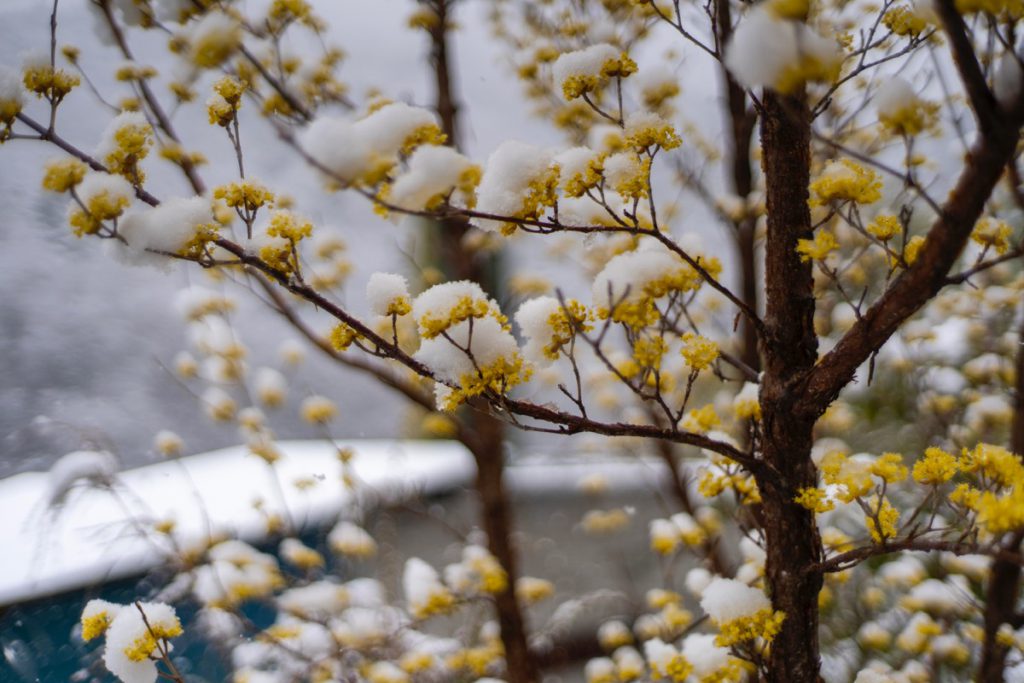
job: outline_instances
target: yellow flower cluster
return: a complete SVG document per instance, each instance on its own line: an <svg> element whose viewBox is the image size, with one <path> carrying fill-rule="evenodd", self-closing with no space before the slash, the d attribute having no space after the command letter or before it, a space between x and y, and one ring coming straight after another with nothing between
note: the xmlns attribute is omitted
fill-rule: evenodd
<svg viewBox="0 0 1024 683"><path fill-rule="evenodd" d="M230 208L234 208L239 217L248 224L253 220L258 210L265 206L269 207L274 205L275 195L260 183L250 180L241 180L216 187L213 191L214 198L221 200Z"/></svg>
<svg viewBox="0 0 1024 683"><path fill-rule="evenodd" d="M812 205L823 205L828 203L849 201L859 204L870 204L881 199L882 184L877 173L846 158L836 161L830 162L825 171L819 178L811 183Z"/></svg>
<svg viewBox="0 0 1024 683"><path fill-rule="evenodd" d="M925 31L929 27L926 19L906 6L900 5L889 10L883 17L883 24L895 34L902 36L916 36Z"/></svg>
<svg viewBox="0 0 1024 683"><path fill-rule="evenodd" d="M663 121L657 124L642 126L630 131L626 137L626 144L636 149L646 149L657 147L667 150L675 149L682 144L682 140L671 124Z"/></svg>
<svg viewBox="0 0 1024 683"><path fill-rule="evenodd" d="M741 470L725 467L707 468L702 474L698 483L698 491L707 498L716 497L728 489L734 493L741 504L756 504L762 501L756 482L753 477Z"/></svg>
<svg viewBox="0 0 1024 683"><path fill-rule="evenodd" d="M551 331L549 342L543 347L543 353L546 358L557 360L560 350L572 341L577 331L587 332L591 330L592 326L589 321L593 321L593 313L583 304L575 299L569 299L549 316L547 323Z"/></svg>
<svg viewBox="0 0 1024 683"><path fill-rule="evenodd" d="M666 663L651 663L650 667L652 679L657 681L662 680L672 681L676 683L681 683L685 682L693 669L692 665L681 653L677 653Z"/></svg>
<svg viewBox="0 0 1024 683"><path fill-rule="evenodd" d="M1002 255L1008 251L1013 228L1005 221L988 218L983 218L976 223L971 235L971 239L982 247L995 249L996 253Z"/></svg>
<svg viewBox="0 0 1024 683"><path fill-rule="evenodd" d="M955 6L958 12L962 14L984 13L1009 20L1018 20L1024 16L1024 3L1019 0L955 0Z"/></svg>
<svg viewBox="0 0 1024 683"><path fill-rule="evenodd" d="M211 124L227 127L234 121L241 104L241 98L245 91L245 84L231 76L224 76L214 84L214 96L209 99L207 103L208 117Z"/></svg>
<svg viewBox="0 0 1024 683"><path fill-rule="evenodd" d="M915 481L924 485L937 486L950 480L958 472L958 465L956 457L936 447L931 447L926 449L924 456L916 462L913 468L913 477Z"/></svg>
<svg viewBox="0 0 1024 683"><path fill-rule="evenodd" d="M87 168L84 163L73 157L60 160L52 161L45 166L45 171L42 183L44 189L57 193L67 192L79 184L84 178Z"/></svg>
<svg viewBox="0 0 1024 683"><path fill-rule="evenodd" d="M682 424L683 428L689 431L702 434L708 432L721 424L721 421L712 404L708 404L700 408L689 411L684 418Z"/></svg>
<svg viewBox="0 0 1024 683"><path fill-rule="evenodd" d="M596 92L606 85L610 78L625 78L636 72L638 68L636 63L624 52L618 58L610 59L603 64L600 73L596 75L575 74L566 78L562 84L563 94L567 100L572 100L591 92Z"/></svg>
<svg viewBox="0 0 1024 683"><path fill-rule="evenodd" d="M39 63L26 66L23 73L23 82L27 90L34 93L38 96L54 103L60 102L72 89L80 84L78 75L70 74L61 69L56 69L48 63Z"/></svg>
<svg viewBox="0 0 1024 683"><path fill-rule="evenodd" d="M557 164L554 164L541 175L531 180L523 198L521 208L510 216L517 219L536 220L541 218L548 208L556 204L558 197L557 193L560 170ZM505 235L511 235L517 227L515 223L508 222L501 226L501 232Z"/></svg>
<svg viewBox="0 0 1024 683"><path fill-rule="evenodd" d="M899 135L914 136L934 126L938 118L939 108L938 103L925 101L918 98L914 98L904 106L891 112L879 113L879 121L886 130Z"/></svg>
<svg viewBox="0 0 1024 683"><path fill-rule="evenodd" d="M134 184L139 185L144 181L145 175L139 166L140 162L146 157L153 142L152 136L153 132L149 123L141 122L126 122L117 128L114 134L114 145L104 158L104 162L110 172L121 175Z"/></svg>
<svg viewBox="0 0 1024 683"><path fill-rule="evenodd" d="M716 342L691 332L687 332L682 336L683 346L680 353L692 371L697 372L709 368L719 356L720 352Z"/></svg>
<svg viewBox="0 0 1024 683"><path fill-rule="evenodd" d="M129 205L130 199L122 195L103 191L88 198L84 205L85 209L75 208L69 215L69 222L76 236L93 235L100 231L104 221L112 220L120 216Z"/></svg>
<svg viewBox="0 0 1024 683"><path fill-rule="evenodd" d="M786 67L774 84L775 89L781 93L786 94L792 93L804 83L813 82L831 83L838 78L842 64L841 60L821 59L808 53L800 55L800 61Z"/></svg>
<svg viewBox="0 0 1024 683"><path fill-rule="evenodd" d="M89 614L83 613L81 620L82 631L81 634L82 639L87 642L104 634L107 630L113 618L107 609Z"/></svg>
<svg viewBox="0 0 1024 683"><path fill-rule="evenodd" d="M773 611L769 606L753 614L717 624L720 632L715 640L715 644L721 647L726 647L760 638L766 642L770 643L778 633L785 618L785 613L781 611Z"/></svg>
<svg viewBox="0 0 1024 683"><path fill-rule="evenodd" d="M901 232L902 227L897 216L891 215L879 215L865 227L867 232L876 238L883 242L887 242Z"/></svg>
<svg viewBox="0 0 1024 683"><path fill-rule="evenodd" d="M321 26L320 20L313 14L311 6L306 0L274 0L267 14L267 25L273 33L278 33L291 22L297 21L310 27L316 29Z"/></svg>
<svg viewBox="0 0 1024 683"><path fill-rule="evenodd" d="M442 408L447 412L452 412L465 401L488 392L504 395L513 387L528 380L531 373L520 354L516 353L511 358L499 357L493 363L480 367L477 372L467 373L459 378L459 387L448 392L444 395Z"/></svg>
<svg viewBox="0 0 1024 683"><path fill-rule="evenodd" d="M577 198L582 196L589 190L597 187L601 182L603 178L603 162L606 155L597 155L589 161L585 170L577 173L563 183L563 191L566 197L573 198Z"/></svg>
<svg viewBox="0 0 1024 683"><path fill-rule="evenodd" d="M832 232L827 230L820 230L815 234L813 239L799 239L797 245L796 250L800 257L802 262L813 261L824 261L830 253L838 249L839 247L838 241Z"/></svg>
<svg viewBox="0 0 1024 683"><path fill-rule="evenodd" d="M483 318L491 315L500 321L505 326L508 321L485 299L471 297L467 295L462 297L442 317L431 313L424 314L417 322L419 326L420 335L425 339L435 338L452 327L471 318Z"/></svg>
<svg viewBox="0 0 1024 683"><path fill-rule="evenodd" d="M895 538L897 534L897 523L899 519L899 513L886 497L881 499L875 497L868 504L869 508L873 511L873 515L866 515L866 526L873 540L878 543L882 543L887 539Z"/></svg>
<svg viewBox="0 0 1024 683"><path fill-rule="evenodd" d="M834 509L834 501L828 497L825 491L816 487L807 487L799 489L798 496L794 496L794 501L806 509L816 513L823 513Z"/></svg>

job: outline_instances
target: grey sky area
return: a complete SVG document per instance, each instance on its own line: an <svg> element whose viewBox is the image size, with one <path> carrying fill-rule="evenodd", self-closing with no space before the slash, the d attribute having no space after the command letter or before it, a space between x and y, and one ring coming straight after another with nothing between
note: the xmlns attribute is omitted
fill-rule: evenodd
<svg viewBox="0 0 1024 683"><path fill-rule="evenodd" d="M76 240L65 223L66 200L40 191L41 166L56 150L36 142L15 141L0 148L0 193L6 205L0 224L0 460L0 476L28 469L40 469L68 450L95 443L113 449L127 464L149 460L152 435L164 427L181 433L190 453L239 441L232 428L214 425L203 417L195 399L163 369L186 343L185 329L173 305L175 293L191 283L207 282L195 268L176 268L166 274L147 268L130 268L112 260L97 240ZM355 311L365 310L362 293L367 277L376 270L409 270L409 255L416 252L417 226L381 221L358 196L324 193L319 179L278 142L257 115L243 117L243 142L251 174L295 198L298 209L321 226L336 228L348 243L355 268L346 292ZM340 73L358 102L372 87L391 97L429 106L432 90L424 36L405 27L415 3L410 0L324 0L314 4L331 26L330 38L348 54ZM455 63L466 151L480 163L503 140L515 138L542 145L565 144L556 130L531 115L499 42L492 37L486 20L487 2L468 0L458 8ZM339 400L343 417L335 424L339 436L380 436L400 433L403 405L365 379L341 372L312 353L291 384L296 393L321 392ZM84 68L113 102L125 94L111 76L121 57L112 47L101 47L83 1L64 0L60 13L59 43L80 45ZM48 48L48 0L3 0L0 4L0 63L16 66L25 52ZM201 149L212 162L202 170L209 186L235 178L232 149L222 131L209 125L201 101L176 111L173 118L189 149ZM253 297L242 296L234 321L250 348L249 363L280 367L277 345L290 335L285 325ZM83 86L65 103L58 123L62 135L91 151L112 114L97 105ZM714 83L696 75L686 90L689 115L716 127ZM546 264L534 256L543 246L526 237L508 249L517 263L527 263L532 272L564 279L566 256ZM163 197L187 192L180 178L170 174L166 163L146 162L152 185ZM135 31L128 35L139 62L166 67L162 44L154 44L150 35ZM310 435L294 414L273 416L272 425L282 438Z"/></svg>

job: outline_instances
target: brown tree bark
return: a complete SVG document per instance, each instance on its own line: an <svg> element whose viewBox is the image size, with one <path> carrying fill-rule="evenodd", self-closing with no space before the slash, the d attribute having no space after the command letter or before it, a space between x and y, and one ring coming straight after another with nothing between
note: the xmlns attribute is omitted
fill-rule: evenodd
<svg viewBox="0 0 1024 683"><path fill-rule="evenodd" d="M753 174L750 147L757 119L757 113L748 107L748 98L745 90L721 64L721 76L725 90L728 127L727 171L728 179L736 196L748 201L753 189ZM741 281L740 286L740 297L750 310L758 312L758 296L759 282L757 277L755 239L757 218L748 211L735 225L734 241L739 259ZM740 359L753 370L759 371L761 367L756 326L745 316L739 320L742 344ZM731 5L729 0L718 0L715 5L717 34L716 41L720 49L730 41L732 33Z"/></svg>
<svg viewBox="0 0 1024 683"><path fill-rule="evenodd" d="M1000 626L1005 623L1018 627L1020 619L1017 607L1022 571L1021 564L1002 559L993 561L986 591L984 622L985 633L980 664L976 680L980 683L1002 683L1005 679L1005 666L1009 648L998 641L997 636ZM1024 457L1024 322L1022 322L1018 335L1019 346L1015 364L1015 415L1011 428L1010 450L1020 457ZM1018 551L1024 538L1024 532L1017 531L1006 543L1008 550Z"/></svg>
<svg viewBox="0 0 1024 683"><path fill-rule="evenodd" d="M761 124L761 140L767 191L767 233L765 253L765 338L762 345L764 364L761 391L764 459L780 477L757 477L763 503L767 585L774 609L786 612L782 627L771 646L767 680L779 683L815 683L819 680L818 595L824 578L821 572L812 568L822 557L822 546L813 513L793 501L800 487L816 486L816 471L810 456L814 421L794 409L793 385L813 367L817 357L817 340L813 327L814 306L812 264L800 261L796 240L812 236L808 197L810 157L810 114L802 93L787 97L768 91L764 94Z"/></svg>
<svg viewBox="0 0 1024 683"><path fill-rule="evenodd" d="M522 609L515 596L514 585L519 575L517 554L512 539L514 524L513 514L504 483L504 423L486 414L466 411L458 418L462 424L463 442L471 451L477 466L476 489L480 506L480 519L488 540L488 549L502 565L509 579L509 588L494 597L495 614L500 627L507 669L505 677L509 683L534 683L539 680L537 666L529 650L527 628ZM430 28L431 62L434 69L436 93L435 107L450 145L459 149L458 105L453 86L452 68L449 56L449 37L451 0L430 0L429 5L437 13L437 22ZM496 299L501 293L496 291L496 262L488 262L466 249L463 237L470 227L466 219L452 218L439 222L437 244L440 248L441 263L447 275L457 279L468 279L481 284Z"/></svg>

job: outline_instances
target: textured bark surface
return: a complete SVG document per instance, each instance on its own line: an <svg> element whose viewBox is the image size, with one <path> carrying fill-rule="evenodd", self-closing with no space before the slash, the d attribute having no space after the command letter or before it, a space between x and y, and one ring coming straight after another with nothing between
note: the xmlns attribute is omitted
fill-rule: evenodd
<svg viewBox="0 0 1024 683"><path fill-rule="evenodd" d="M522 610L515 596L513 587L519 575L516 551L512 542L514 520L504 483L504 424L484 413L466 411L460 418L463 425L464 442L471 451L477 466L476 489L480 506L480 520L488 539L488 549L506 570L510 588L494 597L496 617L500 627L507 669L505 679L510 683L534 683L539 680L537 665L529 650L527 628ZM459 148L458 104L454 92L448 40L452 20L449 15L451 1L436 0L430 4L438 14L438 21L430 30L432 63L435 75L436 99L435 107L450 145ZM497 263L484 261L465 248L463 237L470 226L465 219L452 218L439 223L437 245L440 249L439 260L451 279L467 279L482 284L496 299Z"/></svg>
<svg viewBox="0 0 1024 683"><path fill-rule="evenodd" d="M998 642L996 637L1000 626L1007 623L1018 629L1021 620L1017 607L1022 570L1019 563L998 559L993 562L986 591L984 622L985 636L977 681L981 683L1002 683L1005 679L1005 667L1009 648ZM1011 429L1010 450L1024 458L1024 322L1017 337L1020 343L1016 357L1015 414ZM1024 538L1024 533L1017 531L1006 545L1009 550L1018 551Z"/></svg>
<svg viewBox="0 0 1024 683"><path fill-rule="evenodd" d="M753 188L753 172L750 148L757 118L756 113L749 108L745 89L739 85L724 66L720 69L725 92L729 134L727 142L728 169L728 180L736 196L748 200ZM757 277L755 241L757 217L745 215L735 226L734 242L738 252L740 275L740 298L752 311L758 311L758 292L760 284ZM751 320L744 317L739 321L742 344L740 359L749 367L756 371L760 370L757 330ZM715 4L717 35L717 45L722 46L729 42L732 32L731 6L729 0L721 0Z"/></svg>
<svg viewBox="0 0 1024 683"><path fill-rule="evenodd" d="M764 96L761 129L768 212L765 257L765 336L762 346L764 364L761 391L764 458L781 478L759 477L767 549L766 578L773 607L786 613L781 630L772 644L768 667L768 680L777 683L815 683L819 682L818 594L822 585L822 572L810 570L822 557L821 543L813 513L792 501L801 487L817 485L815 469L810 456L814 420L795 411L793 385L813 367L817 356L817 340L813 327L814 306L812 264L801 262L796 249L798 239L812 237L808 201L810 150L810 118L803 96L785 97L769 92Z"/></svg>

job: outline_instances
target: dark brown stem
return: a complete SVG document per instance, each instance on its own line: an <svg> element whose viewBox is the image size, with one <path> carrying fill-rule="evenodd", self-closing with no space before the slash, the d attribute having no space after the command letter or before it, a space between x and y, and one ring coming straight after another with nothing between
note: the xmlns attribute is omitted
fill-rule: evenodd
<svg viewBox="0 0 1024 683"><path fill-rule="evenodd" d="M771 683L818 683L819 679L818 594L824 581L822 571L813 569L822 558L822 545L813 513L793 501L800 488L816 486L816 471L810 456L814 421L794 410L793 383L813 367L817 357L817 339L813 327L814 307L812 263L802 262L796 249L798 239L810 238L813 232L808 204L810 157L810 113L802 92L788 98L770 91L764 94L761 133L768 213L765 258L766 306L762 347L765 364L760 393L763 431L763 457L781 474L781 481L756 478L761 493L766 550L766 578L773 608L786 614L780 631L772 643L765 674Z"/></svg>

